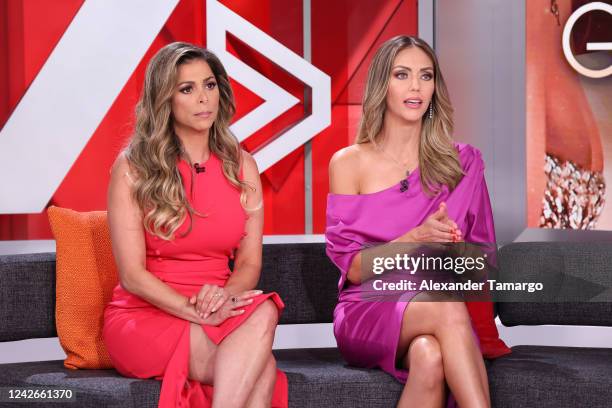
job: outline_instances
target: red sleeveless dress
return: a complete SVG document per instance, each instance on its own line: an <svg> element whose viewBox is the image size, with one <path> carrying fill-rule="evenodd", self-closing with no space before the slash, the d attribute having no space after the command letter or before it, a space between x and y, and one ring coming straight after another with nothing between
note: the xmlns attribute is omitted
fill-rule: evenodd
<svg viewBox="0 0 612 408"><path fill-rule="evenodd" d="M173 241L167 241L146 233L146 269L180 293L188 297L198 293L204 283L224 286L231 273L228 264L245 233L245 223L247 216L239 201L240 191L228 182L222 172L222 161L211 153L204 172L195 173L184 159L177 164L189 202L204 217L194 216L191 231L187 219L179 229ZM159 407L206 407L212 404L212 387L188 379L190 336L190 322L169 314L125 290L118 284L114 290L112 299L105 309L103 335L111 359L118 372L127 377L161 379L162 383ZM217 327L202 325L202 329L215 344L221 343L226 336L243 323L262 302L269 298L275 303L280 313L285 306L277 293L258 295L242 315L229 318ZM286 407L288 403L287 380L285 374L278 370L272 407Z"/></svg>

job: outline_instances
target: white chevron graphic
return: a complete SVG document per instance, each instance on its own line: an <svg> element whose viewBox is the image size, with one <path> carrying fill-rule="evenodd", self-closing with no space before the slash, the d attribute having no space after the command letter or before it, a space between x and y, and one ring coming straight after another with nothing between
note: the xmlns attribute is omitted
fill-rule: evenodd
<svg viewBox="0 0 612 408"><path fill-rule="evenodd" d="M0 214L38 213L43 210L106 114L134 70L178 3L178 0L87 0L82 6L41 70L0 132ZM225 50L225 34L231 33L303 82L312 89L312 114L272 141L254 155L262 172L325 129L331 123L331 80L328 76L241 17L214 0L207 0L207 35L210 49L218 54L231 76L262 98L264 103L232 125L232 130L242 141L300 101Z"/></svg>
<svg viewBox="0 0 612 408"><path fill-rule="evenodd" d="M179 0L87 0L83 4L43 67L0 132L0 214L26 213L41 213L104 117L175 7Z"/></svg>
<svg viewBox="0 0 612 408"><path fill-rule="evenodd" d="M232 125L231 129L238 139L242 141L299 102L299 100L247 65L226 51L226 32L229 32L310 87L312 91L312 114L254 153L260 172L264 171L323 130L331 123L331 81L330 77L237 14L215 0L207 0L207 47L218 55L230 75L264 100L262 104Z"/></svg>

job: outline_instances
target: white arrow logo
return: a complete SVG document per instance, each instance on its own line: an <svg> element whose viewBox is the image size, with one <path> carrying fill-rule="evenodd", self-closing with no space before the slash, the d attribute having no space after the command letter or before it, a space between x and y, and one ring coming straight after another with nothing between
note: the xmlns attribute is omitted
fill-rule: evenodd
<svg viewBox="0 0 612 408"><path fill-rule="evenodd" d="M42 211L91 137L177 4L179 0L134 0L127 2L120 0L89 0L84 3L43 67L0 132L0 214L37 213ZM209 47L219 55L230 75L264 99L264 103L232 125L232 129L241 141L300 101L245 64L225 51L225 34L228 30L256 50L312 88L312 114L254 154L262 172L310 139L331 123L331 79L297 55L216 1L207 0L207 23Z"/></svg>
<svg viewBox="0 0 612 408"><path fill-rule="evenodd" d="M177 4L179 0L131 0L89 0L84 2L59 42L0 132L0 213L38 213L42 211L101 122Z"/></svg>
<svg viewBox="0 0 612 408"><path fill-rule="evenodd" d="M262 98L265 102L233 124L230 128L241 142L275 118L299 102L299 100L226 51L226 32L230 32L242 41L300 80L312 89L312 114L254 154L260 171L264 171L323 130L331 123L331 78L310 64L302 58L250 23L215 0L207 0L207 47L218 55L231 76Z"/></svg>

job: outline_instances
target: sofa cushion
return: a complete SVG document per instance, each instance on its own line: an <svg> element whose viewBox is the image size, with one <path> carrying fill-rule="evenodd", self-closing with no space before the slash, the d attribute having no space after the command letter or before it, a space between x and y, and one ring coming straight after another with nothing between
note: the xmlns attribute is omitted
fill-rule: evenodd
<svg viewBox="0 0 612 408"><path fill-rule="evenodd" d="M534 346L514 346L511 354L489 362L488 371L493 406L497 408L523 407L554 408L597 407L609 407L612 400L612 349L596 348Z"/></svg>
<svg viewBox="0 0 612 408"><path fill-rule="evenodd" d="M573 408L577 406L608 407L612 396L612 349L535 346L514 346L512 354L487 362L487 366L493 407L500 408L520 407L563 408ZM309 407L362 408L395 406L402 390L402 384L380 370L361 369L347 366L337 349L314 349L274 350L278 367L286 372L289 383L289 406L294 407ZM141 380L122 377L113 370L70 370L63 367L62 361L43 362L21 363L0 365L0 386L42 386L69 387L74 390L79 407L96 408L101 406L126 407L156 407L161 383L155 380ZM74 401L64 404L53 403L54 407L74 408Z"/></svg>
<svg viewBox="0 0 612 408"><path fill-rule="evenodd" d="M286 302L286 307L281 317L280 324L315 323L327 323L332 321L333 310L337 301L337 283L339 272L326 255L324 243L293 243L291 244L264 244L263 249L263 263L261 276L258 286L266 292L277 291ZM0 326L0 341L7 341L41 337L55 337L55 253L38 254L0 255L0 319L4 324ZM22 319L22 311L29 299L37 299L37 307L29 310L29 319ZM13 296L16 292L21 296Z"/></svg>
<svg viewBox="0 0 612 408"><path fill-rule="evenodd" d="M56 336L55 321L55 253L42 253L38 254L0 255L0 322L0 341L12 341L35 338Z"/></svg>
<svg viewBox="0 0 612 408"><path fill-rule="evenodd" d="M301 244L267 244L263 246L263 262L261 276L258 287L266 292L276 291L283 300L286 306L280 319L280 324L323 323L332 322L334 308L337 302L337 282L339 278L339 272L326 255L324 243L305 243Z"/></svg>
<svg viewBox="0 0 612 408"><path fill-rule="evenodd" d="M503 246L499 252L499 280L506 282L542 282L545 289L541 292L510 292L503 296L497 296L497 310L501 321L505 326L554 324L563 325L587 325L612 326L612 244L603 242L533 242L531 243L514 243Z"/></svg>
<svg viewBox="0 0 612 408"><path fill-rule="evenodd" d="M277 366L286 373L289 384L289 407L332 407L361 408L392 407L396 405L404 386L382 370L365 369L348 366L336 348L326 348L324 349L308 349L274 350L277 361Z"/></svg>
<svg viewBox="0 0 612 408"><path fill-rule="evenodd" d="M348 367L336 349L295 349L293 350L274 350L279 368L286 372L289 383L289 407L303 407L370 408L395 406L403 386L389 375L379 370L372 370ZM97 408L101 406L126 407L157 407L161 382L154 380L142 380L121 377L115 370L71 370L64 368L61 361L48 361L0 365L0 386L41 386L70 387L74 391L78 404L69 401L66 405L53 403L53 407L68 407Z"/></svg>
<svg viewBox="0 0 612 408"><path fill-rule="evenodd" d="M149 407L153 408L157 406L160 390L160 382L156 380L145 380L126 378L119 375L114 369L98 370L76 370L66 369L61 360L51 361L6 364L0 365L0 386L24 387L29 386L50 386L60 388L64 387L72 389L77 401L47 404L54 407L78 408L121 407L130 408Z"/></svg>

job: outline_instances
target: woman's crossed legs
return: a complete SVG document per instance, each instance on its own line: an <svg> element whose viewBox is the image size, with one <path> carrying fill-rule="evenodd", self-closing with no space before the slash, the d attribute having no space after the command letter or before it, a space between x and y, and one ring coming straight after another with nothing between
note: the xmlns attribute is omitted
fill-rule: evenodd
<svg viewBox="0 0 612 408"><path fill-rule="evenodd" d="M459 405L463 407L490 407L490 401L487 375L482 356L475 341L469 315L463 302L422 302L413 300L405 310L398 345L397 354L405 368L409 368L410 372L399 402L398 407L440 407L445 405L445 387L447 383Z"/></svg>

